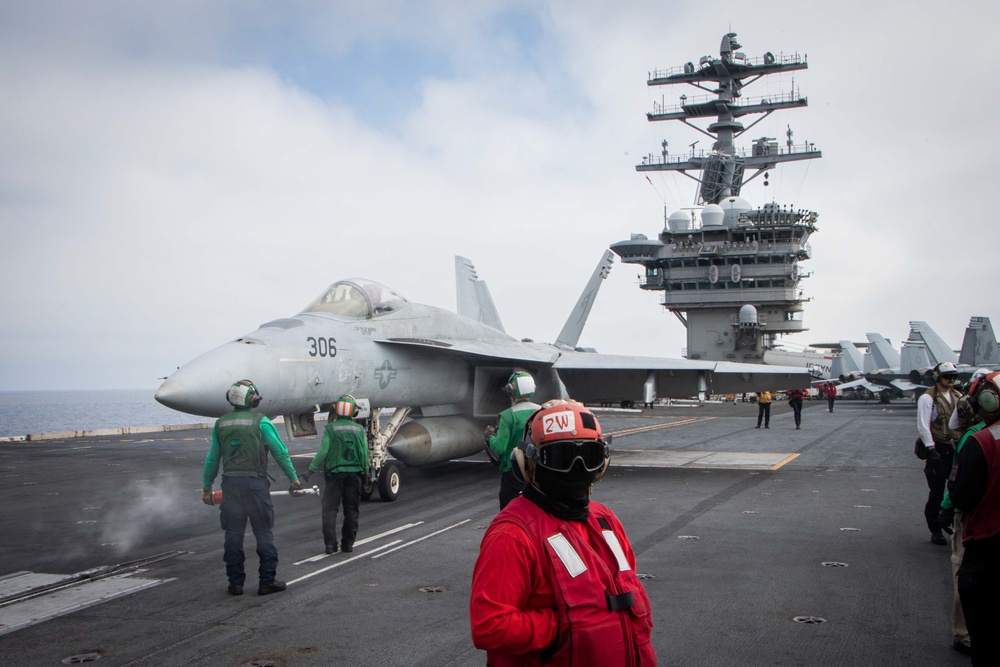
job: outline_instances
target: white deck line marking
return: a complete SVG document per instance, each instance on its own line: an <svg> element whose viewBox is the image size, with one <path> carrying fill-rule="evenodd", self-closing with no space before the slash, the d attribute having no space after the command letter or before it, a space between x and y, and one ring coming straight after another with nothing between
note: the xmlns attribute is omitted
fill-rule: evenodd
<svg viewBox="0 0 1000 667"><path fill-rule="evenodd" d="M384 552L372 557L373 559L378 558L403 548L407 547L424 540L469 522L472 519L465 519L465 520L432 533Z"/></svg>
<svg viewBox="0 0 1000 667"><path fill-rule="evenodd" d="M305 575L296 579L287 582L288 585L294 584L335 568L341 566L379 551L400 543L402 540L396 540L387 544L338 562Z"/></svg>
<svg viewBox="0 0 1000 667"><path fill-rule="evenodd" d="M423 524L424 520L403 525L364 539L355 543L355 546L360 546L378 539L394 534L403 530ZM314 562L334 555L336 554L327 554L323 553L294 563L294 565L298 565L309 562Z"/></svg>

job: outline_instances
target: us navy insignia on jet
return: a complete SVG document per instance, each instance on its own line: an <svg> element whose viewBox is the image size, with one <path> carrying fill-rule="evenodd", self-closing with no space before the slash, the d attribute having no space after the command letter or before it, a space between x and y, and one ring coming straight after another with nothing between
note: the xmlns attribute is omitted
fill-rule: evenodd
<svg viewBox="0 0 1000 667"><path fill-rule="evenodd" d="M393 368L389 360L385 359L380 367L374 370L374 376L379 382L380 389L386 389L392 380L396 378L398 370Z"/></svg>

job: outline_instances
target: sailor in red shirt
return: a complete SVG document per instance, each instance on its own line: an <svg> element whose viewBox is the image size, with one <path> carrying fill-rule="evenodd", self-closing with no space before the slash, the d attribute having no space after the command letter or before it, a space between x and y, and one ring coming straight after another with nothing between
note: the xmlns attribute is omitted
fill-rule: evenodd
<svg viewBox="0 0 1000 667"><path fill-rule="evenodd" d="M493 667L520 665L639 666L657 665L650 639L652 626L649 600L635 573L635 556L621 523L609 508L589 498L592 484L604 474L611 455L594 414L577 402L557 401L546 404L527 421L524 440L512 454L512 467L527 483L522 496L513 500L492 522L482 541L472 580L470 619L474 646L487 651L487 664Z"/></svg>

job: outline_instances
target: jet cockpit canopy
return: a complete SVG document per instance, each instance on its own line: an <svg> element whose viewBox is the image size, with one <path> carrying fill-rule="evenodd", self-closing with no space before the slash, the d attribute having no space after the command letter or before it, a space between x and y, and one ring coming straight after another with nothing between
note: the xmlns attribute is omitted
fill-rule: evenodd
<svg viewBox="0 0 1000 667"><path fill-rule="evenodd" d="M389 288L371 280L355 278L336 282L302 312L309 313L325 313L341 317L367 319L389 312L399 310L409 302Z"/></svg>

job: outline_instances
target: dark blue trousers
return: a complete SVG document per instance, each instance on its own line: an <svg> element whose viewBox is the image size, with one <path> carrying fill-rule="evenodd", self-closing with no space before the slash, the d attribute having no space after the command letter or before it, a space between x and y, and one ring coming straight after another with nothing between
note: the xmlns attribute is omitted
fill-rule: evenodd
<svg viewBox="0 0 1000 667"><path fill-rule="evenodd" d="M924 510L926 524L931 533L935 533L942 528L938 522L938 515L943 498L948 478L951 472L954 454L954 448L951 444L943 443L937 443L935 448L941 457L936 461L928 458L925 462L924 472L929 490L928 497Z"/></svg>
<svg viewBox="0 0 1000 667"><path fill-rule="evenodd" d="M256 541L256 551L259 558L259 587L270 586L275 581L278 556L273 537L274 514L269 491L269 480L250 477L229 477L223 476L221 486L223 493L220 519L222 528L225 532L224 559L229 584L243 586L246 577L244 567L245 555L243 545L246 526L248 519Z"/></svg>

